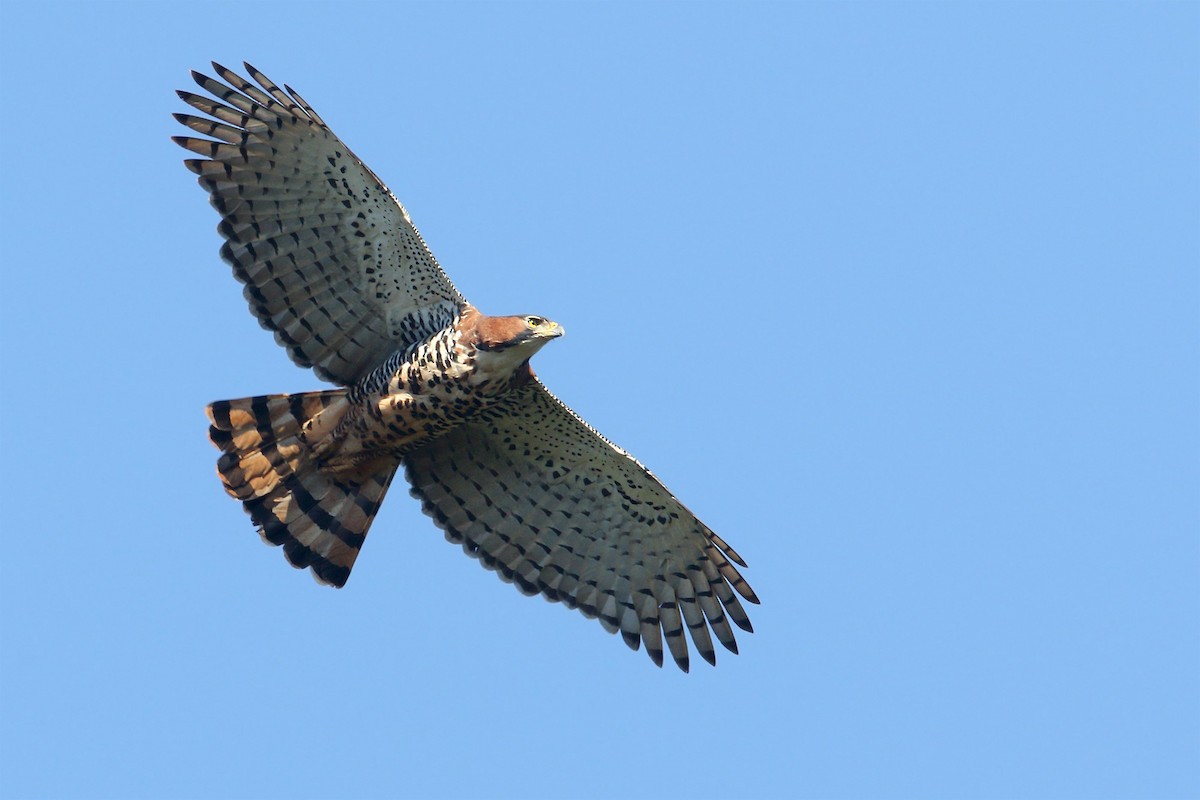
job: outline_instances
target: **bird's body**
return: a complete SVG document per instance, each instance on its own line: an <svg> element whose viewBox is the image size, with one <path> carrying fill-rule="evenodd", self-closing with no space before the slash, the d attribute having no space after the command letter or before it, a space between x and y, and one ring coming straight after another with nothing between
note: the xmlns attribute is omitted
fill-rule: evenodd
<svg viewBox="0 0 1200 800"><path fill-rule="evenodd" d="M232 264L253 311L296 361L343 388L291 395L269 395L210 404L211 439L223 452L217 467L228 492L241 501L267 542L282 546L289 561L335 587L344 585L386 491L401 466L421 504L452 540L523 590L581 609L636 648L643 641L655 662L662 664L663 638L679 666L689 666L683 625L706 660L716 662L709 631L736 653L730 621L751 630L737 597L758 600L732 564L741 558L678 502L642 465L589 427L547 391L529 368L529 358L563 329L542 316L485 316L459 294L428 251L403 207L293 90L283 91L247 64L256 85L215 64L229 87L194 72L197 82L222 102L183 91L183 100L212 118L176 115L181 123L213 139L176 137L181 146L206 158L187 161L222 217L223 257Z"/></svg>
<svg viewBox="0 0 1200 800"><path fill-rule="evenodd" d="M543 344L562 334L558 324L533 317L487 317L468 305L463 314L427 340L395 353L348 392L344 413L328 434L307 423L303 439L318 457L322 469L335 473L358 469L363 463L390 460L396 465L404 455L502 402L511 390L533 378L527 359ZM532 335L527 345L493 350L488 341L504 341L527 331ZM528 320L539 320L544 328L539 331Z"/></svg>

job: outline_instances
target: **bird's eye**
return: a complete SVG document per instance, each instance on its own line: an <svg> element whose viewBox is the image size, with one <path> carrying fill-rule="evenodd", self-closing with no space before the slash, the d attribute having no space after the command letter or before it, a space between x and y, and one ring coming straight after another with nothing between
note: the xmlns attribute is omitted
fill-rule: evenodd
<svg viewBox="0 0 1200 800"><path fill-rule="evenodd" d="M527 317L527 323L530 328L535 328L539 327L544 324L545 320L542 318L534 316L529 316L531 317Z"/></svg>

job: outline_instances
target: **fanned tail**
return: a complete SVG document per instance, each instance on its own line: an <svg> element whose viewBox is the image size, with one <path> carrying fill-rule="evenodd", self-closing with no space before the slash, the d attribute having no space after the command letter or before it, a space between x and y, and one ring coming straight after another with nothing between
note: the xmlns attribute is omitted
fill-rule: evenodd
<svg viewBox="0 0 1200 800"><path fill-rule="evenodd" d="M211 439L223 452L216 465L227 492L242 502L266 543L282 547L289 562L297 568L311 567L314 577L320 582L341 588L346 582L370 526L396 471L397 464L383 465L375 471L350 477L321 470L310 446L334 428L347 411L346 389L284 395L269 395L216 402L207 407Z"/></svg>

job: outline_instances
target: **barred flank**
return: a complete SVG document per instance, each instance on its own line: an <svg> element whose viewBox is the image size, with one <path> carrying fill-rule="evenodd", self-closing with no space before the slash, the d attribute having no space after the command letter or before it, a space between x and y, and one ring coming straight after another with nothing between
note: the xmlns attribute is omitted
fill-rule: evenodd
<svg viewBox="0 0 1200 800"><path fill-rule="evenodd" d="M287 395L270 395L216 402L207 407L211 439L223 452L216 466L228 493L242 502L265 542L283 547L288 561L297 568L311 567L317 581L339 587L345 584L374 517L397 468L392 464L374 473L355 477L335 476L320 470L300 435L305 422L321 416L313 430L328 430L345 411L345 389Z"/></svg>

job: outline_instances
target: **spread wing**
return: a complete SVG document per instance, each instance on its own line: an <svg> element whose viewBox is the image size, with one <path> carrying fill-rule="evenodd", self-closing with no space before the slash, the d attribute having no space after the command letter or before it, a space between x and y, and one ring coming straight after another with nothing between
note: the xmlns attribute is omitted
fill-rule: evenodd
<svg viewBox="0 0 1200 800"><path fill-rule="evenodd" d="M746 631L753 630L738 597L757 604L757 597L731 562L746 563L688 510L641 464L598 434L535 380L513 394L512 399L496 412L462 426L405 459L408 478L424 509L455 543L528 594L540 593L599 620L609 632L620 631L627 645L636 650L642 640L656 665L663 662L663 636L676 663L686 672L689 661L683 626L703 658L716 664L710 630L729 651L738 652L729 619Z"/></svg>
<svg viewBox="0 0 1200 800"><path fill-rule="evenodd" d="M174 115L183 125L212 139L173 137L178 144L203 158L186 160L223 219L217 228L226 241L220 252L244 287L252 311L298 364L312 367L322 379L351 385L395 352L445 327L465 302L430 253L402 205L379 179L330 130L306 102L288 86L285 92L248 64L246 68L258 85L215 63L214 68L229 86L193 71L194 80L217 100L180 90L179 97L206 116Z"/></svg>

